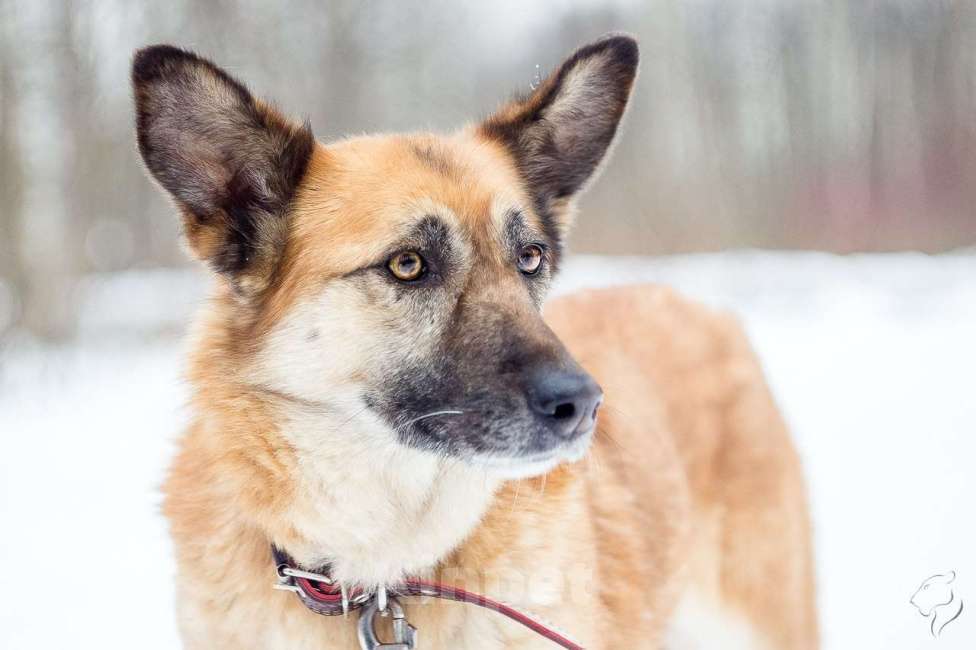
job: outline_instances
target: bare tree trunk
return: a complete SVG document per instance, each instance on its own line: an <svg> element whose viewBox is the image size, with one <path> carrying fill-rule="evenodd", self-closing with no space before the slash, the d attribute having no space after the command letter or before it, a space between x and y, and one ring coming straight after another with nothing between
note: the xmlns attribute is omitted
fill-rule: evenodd
<svg viewBox="0 0 976 650"><path fill-rule="evenodd" d="M18 98L16 72L10 23L10 0L0 2L0 278L10 292L11 304L6 306L0 304L0 309L8 308L15 309L22 300L26 289L26 283L20 258L20 237L22 217L24 171L20 147L17 118ZM0 314L0 335L5 326L17 325L18 313Z"/></svg>
<svg viewBox="0 0 976 650"><path fill-rule="evenodd" d="M98 189L97 170L89 169L84 156L93 136L90 122L87 118L92 79L82 68L76 41L77 15L82 9L71 3L52 5L49 25L56 45L52 51L44 53L49 68L43 93L52 129L60 146L56 161L44 171L51 177L43 180L54 184L48 191L59 199L48 206L53 213L43 217L51 231L41 235L45 246L54 247L48 253L26 261L29 265L24 315L24 325L36 335L53 340L66 338L73 332L77 321L76 296L75 288L80 275L86 271L84 245L93 209L91 194Z"/></svg>

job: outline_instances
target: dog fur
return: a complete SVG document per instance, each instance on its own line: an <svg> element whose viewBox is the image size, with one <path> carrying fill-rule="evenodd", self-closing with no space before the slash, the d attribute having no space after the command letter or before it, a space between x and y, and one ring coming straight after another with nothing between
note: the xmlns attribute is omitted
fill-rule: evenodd
<svg viewBox="0 0 976 650"><path fill-rule="evenodd" d="M799 462L757 362L737 322L654 286L587 292L550 302L539 313L573 218L573 201L590 181L612 143L637 73L637 45L629 36L610 36L579 49L533 92L458 133L367 136L324 145L314 141L310 128L287 120L210 62L177 48L159 45L137 52L133 67L139 147L148 169L179 209L190 250L215 271L213 295L197 322L189 368L193 415L165 484L165 502L178 562L178 619L186 648L358 649L354 620L311 614L293 595L273 590L272 542L310 569L327 564L338 581L371 589L413 575L429 576L508 601L553 622L590 648L815 648L817 643L810 528ZM463 604L406 600L406 610L425 648L549 648L552 644L496 614ZM522 375L536 366L581 374L580 365L602 386L606 398L595 432L579 428L570 441L557 440L526 411ZM399 282L387 272L386 259L400 250L423 250L429 269L420 285ZM514 261L525 246L539 246L544 260L538 273L519 273Z"/></svg>

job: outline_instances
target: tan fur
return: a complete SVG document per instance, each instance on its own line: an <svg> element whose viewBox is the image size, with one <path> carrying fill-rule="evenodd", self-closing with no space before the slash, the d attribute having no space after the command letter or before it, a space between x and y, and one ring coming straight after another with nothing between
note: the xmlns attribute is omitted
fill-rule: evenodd
<svg viewBox="0 0 976 650"><path fill-rule="evenodd" d="M421 209L435 209L467 233L469 246L486 250L504 210L517 207L536 220L511 161L499 146L468 131L449 138L422 135L360 138L316 149L300 191L282 263L256 318L245 319L237 295L221 280L198 328L190 370L195 421L185 435L165 487L165 513L171 522L179 569L179 621L188 648L357 648L354 620L315 616L291 594L275 591L269 544L277 542L310 567L324 557L342 556L337 576L377 585L413 573L434 575L525 607L569 632L589 648L702 647L707 631L732 620L756 648L814 648L817 644L809 527L799 464L754 356L736 323L655 286L590 292L547 304L546 320L607 394L595 442L587 458L534 479L503 482L485 471L402 448L379 435L379 426L350 412L356 431L323 430L314 397L290 392L307 374L340 397L356 377L339 376L348 354L366 359L394 315L381 312L337 280L385 250ZM407 617L420 629L423 648L548 648L550 644L494 613L449 603L410 603ZM337 354L321 367L293 347L318 300L327 318L341 304L351 312L332 325ZM486 258L483 277L497 277L503 260ZM497 300L515 287L484 281Z"/></svg>

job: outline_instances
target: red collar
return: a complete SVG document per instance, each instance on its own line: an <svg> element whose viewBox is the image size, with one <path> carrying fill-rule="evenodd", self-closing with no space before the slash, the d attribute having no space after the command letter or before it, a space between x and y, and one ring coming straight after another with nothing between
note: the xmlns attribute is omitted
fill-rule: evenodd
<svg viewBox="0 0 976 650"><path fill-rule="evenodd" d="M369 650L383 646L371 644L376 638L372 631L372 616L379 610L385 610L386 603L376 602L384 599L385 591L379 598L358 588L347 590L330 578L326 567L317 572L303 570L283 551L272 545L272 554L279 580L274 588L295 592L306 607L315 613L328 616L348 613L348 611L364 608L360 622L360 640L362 647ZM396 597L405 596L427 596L472 604L495 611L517 622L561 647L570 650L584 650L582 646L570 640L551 626L546 625L506 604L459 588L417 578L408 578L404 583L391 590L393 595L389 599L394 615L395 631L398 637L396 645L391 647L413 648L415 631L406 621Z"/></svg>

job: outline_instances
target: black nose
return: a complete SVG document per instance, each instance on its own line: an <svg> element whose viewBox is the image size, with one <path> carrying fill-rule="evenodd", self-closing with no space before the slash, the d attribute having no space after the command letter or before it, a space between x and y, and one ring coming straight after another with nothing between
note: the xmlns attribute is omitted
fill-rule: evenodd
<svg viewBox="0 0 976 650"><path fill-rule="evenodd" d="M602 402L603 395L601 389L589 375L578 369L567 370L550 368L536 370L529 377L525 387L529 406L536 414L540 416L549 430L559 437L568 438L581 434L591 429L595 421L597 410Z"/></svg>

